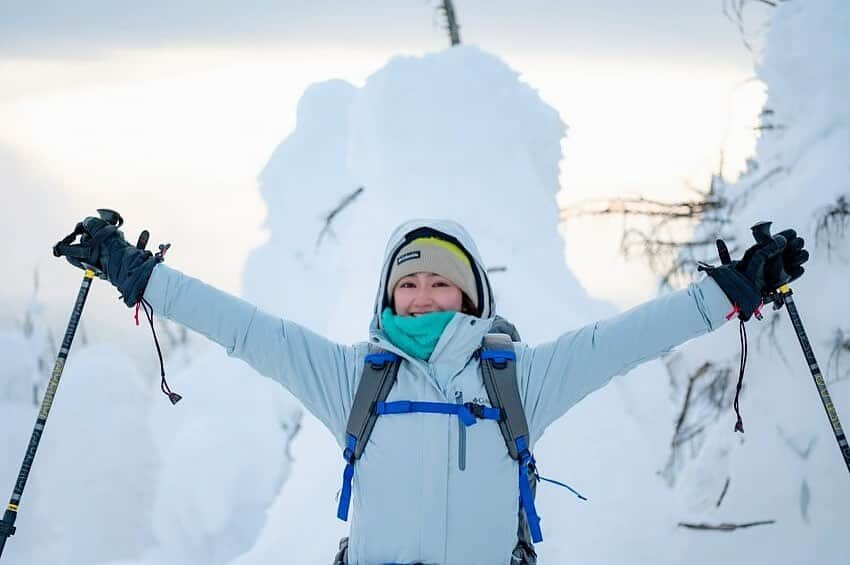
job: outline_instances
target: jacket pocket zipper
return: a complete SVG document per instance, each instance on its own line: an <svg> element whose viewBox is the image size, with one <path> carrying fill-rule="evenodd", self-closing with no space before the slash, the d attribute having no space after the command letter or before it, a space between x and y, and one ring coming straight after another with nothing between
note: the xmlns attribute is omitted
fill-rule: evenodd
<svg viewBox="0 0 850 565"><path fill-rule="evenodd" d="M458 426L458 465L460 470L464 472L466 465L466 431L465 426L459 417L457 422ZM463 404L463 396L461 391L455 391L455 399L457 404Z"/></svg>

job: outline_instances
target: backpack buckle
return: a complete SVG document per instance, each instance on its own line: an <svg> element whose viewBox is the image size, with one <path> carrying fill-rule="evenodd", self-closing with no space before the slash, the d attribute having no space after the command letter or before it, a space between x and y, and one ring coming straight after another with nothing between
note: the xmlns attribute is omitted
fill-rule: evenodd
<svg viewBox="0 0 850 565"><path fill-rule="evenodd" d="M396 354L389 352L381 352L377 353L370 353L365 358L365 362L370 364L371 368L375 370L383 370L388 363L392 363L398 360L398 356Z"/></svg>
<svg viewBox="0 0 850 565"><path fill-rule="evenodd" d="M481 360L489 360L496 369L502 369L506 368L508 360L516 362L516 355L514 351L502 350L489 350L485 349L481 354Z"/></svg>
<svg viewBox="0 0 850 565"><path fill-rule="evenodd" d="M476 418L481 419L485 418L484 410L485 406L484 405L472 402L466 402L465 406Z"/></svg>

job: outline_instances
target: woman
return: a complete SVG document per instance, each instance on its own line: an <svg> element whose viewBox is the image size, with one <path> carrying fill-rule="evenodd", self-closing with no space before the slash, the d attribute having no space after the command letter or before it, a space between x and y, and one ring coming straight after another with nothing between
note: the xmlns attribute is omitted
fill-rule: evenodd
<svg viewBox="0 0 850 565"><path fill-rule="evenodd" d="M347 427L368 354L383 350L398 357L396 378L385 402L413 401L439 407L469 403L485 409L491 402L480 371L482 342L498 321L493 293L483 261L469 234L454 221L415 220L398 227L388 241L368 341L351 346L334 343L292 322L262 312L255 307L159 263L163 258L128 244L116 227L91 216L80 223L81 242L58 250L77 266L92 266L120 290L127 305L149 304L157 313L205 335L291 391L333 433L342 449L353 449ZM351 483L352 516L349 544L343 543L336 562L358 564L394 563L501 564L535 563L535 557L524 526L534 529L533 509L521 494L528 476L511 456L497 422L464 423L457 408L453 414L420 412L386 413L378 417L359 459L346 450L346 481ZM650 301L610 319L568 332L552 342L536 346L514 343L516 381L528 429L527 448L531 449L546 427L592 391L605 385L611 378L723 324L731 310L746 321L770 291L800 275L808 254L792 229L765 243L752 246L741 260L706 269L708 276L684 289ZM344 485L340 516L345 517L348 494Z"/></svg>

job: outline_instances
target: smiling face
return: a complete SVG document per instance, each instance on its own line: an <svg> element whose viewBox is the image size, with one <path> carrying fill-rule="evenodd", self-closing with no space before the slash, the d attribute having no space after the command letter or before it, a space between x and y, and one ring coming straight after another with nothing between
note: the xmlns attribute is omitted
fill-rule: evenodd
<svg viewBox="0 0 850 565"><path fill-rule="evenodd" d="M393 301L395 308L395 313L400 316L412 316L437 311L461 311L463 304L463 294L459 287L444 277L433 273L418 272L401 278L396 285L393 291Z"/></svg>

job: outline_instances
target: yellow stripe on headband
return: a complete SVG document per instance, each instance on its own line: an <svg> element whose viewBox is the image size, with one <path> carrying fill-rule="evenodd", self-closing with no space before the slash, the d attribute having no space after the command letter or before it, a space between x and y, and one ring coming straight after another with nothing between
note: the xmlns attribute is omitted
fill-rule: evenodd
<svg viewBox="0 0 850 565"><path fill-rule="evenodd" d="M415 244L429 244L441 247L451 252L461 259L466 265L471 267L471 264L466 254L457 246L445 240L435 237L424 237L422 238L418 238L410 243Z"/></svg>

